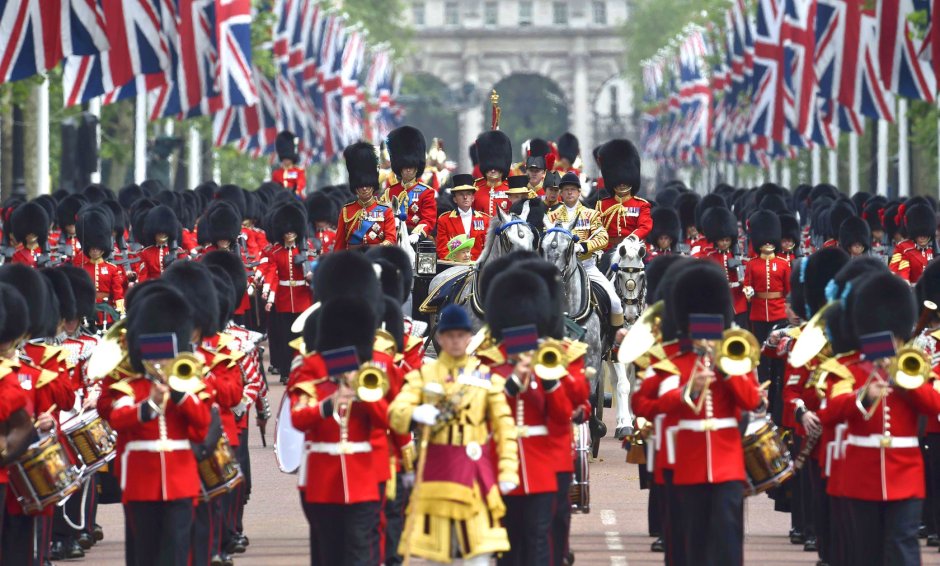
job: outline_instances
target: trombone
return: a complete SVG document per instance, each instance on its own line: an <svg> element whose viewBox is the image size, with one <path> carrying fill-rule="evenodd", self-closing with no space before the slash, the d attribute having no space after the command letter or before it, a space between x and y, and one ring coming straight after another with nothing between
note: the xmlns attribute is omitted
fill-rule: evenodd
<svg viewBox="0 0 940 566"><path fill-rule="evenodd" d="M859 400L867 397L872 383L877 380L884 381L878 370L884 368L888 377L887 382L890 386L909 391L916 389L925 384L929 380L932 369L929 359L922 350L911 343L906 343L889 362L884 361L876 362L864 385L859 391ZM872 404L866 415L866 420L871 417L882 399L888 395L886 389Z"/></svg>
<svg viewBox="0 0 940 566"><path fill-rule="evenodd" d="M202 379L206 372L205 363L193 353L181 352L166 365L162 363L143 359L143 364L149 376L160 382L165 384L172 390L185 393L194 393L200 391L203 387Z"/></svg>

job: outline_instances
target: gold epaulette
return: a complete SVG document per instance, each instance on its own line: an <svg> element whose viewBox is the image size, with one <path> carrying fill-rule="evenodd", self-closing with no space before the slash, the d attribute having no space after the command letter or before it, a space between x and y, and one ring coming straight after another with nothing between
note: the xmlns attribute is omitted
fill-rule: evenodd
<svg viewBox="0 0 940 566"><path fill-rule="evenodd" d="M855 383L854 376L849 378L843 378L837 383L832 386L831 393L831 399L842 395L851 393L854 389Z"/></svg>
<svg viewBox="0 0 940 566"><path fill-rule="evenodd" d="M397 352L397 345L393 337L386 331L382 330L376 332L373 348L376 351L382 352L394 357Z"/></svg>
<svg viewBox="0 0 940 566"><path fill-rule="evenodd" d="M229 334L224 333L220 333L218 336L217 349L221 349L225 347L233 341L234 337Z"/></svg>
<svg viewBox="0 0 940 566"><path fill-rule="evenodd" d="M676 375L680 373L679 369L672 360L668 359L664 359L657 362L651 367L655 370L663 371L673 375Z"/></svg>
<svg viewBox="0 0 940 566"><path fill-rule="evenodd" d="M935 339L940 340L940 329L937 329L930 333L929 332L929 336Z"/></svg>
<svg viewBox="0 0 940 566"><path fill-rule="evenodd" d="M500 365L506 362L506 360L498 345L493 345L479 350L476 354L477 356L491 360L493 364Z"/></svg>
<svg viewBox="0 0 940 566"><path fill-rule="evenodd" d="M588 344L584 342L579 341L566 338L563 343L564 343L567 358L569 363L574 361L585 355L588 350Z"/></svg>
<svg viewBox="0 0 940 566"><path fill-rule="evenodd" d="M316 391L316 383L312 381L305 381L294 384L291 388L291 391L298 391L306 395L314 400L317 398Z"/></svg>
<svg viewBox="0 0 940 566"><path fill-rule="evenodd" d="M48 370L40 368L40 373L36 383L35 388L38 389L43 387L49 384L56 379L59 375L58 373Z"/></svg>
<svg viewBox="0 0 940 566"><path fill-rule="evenodd" d="M59 361L66 357L66 352L65 348L58 346L50 345L44 345L44 349L40 365L45 365L50 360L57 357Z"/></svg>
<svg viewBox="0 0 940 566"><path fill-rule="evenodd" d="M290 347L298 351L302 356L306 356L305 342L302 336L296 338L288 343Z"/></svg>
<svg viewBox="0 0 940 566"><path fill-rule="evenodd" d="M109 388L113 390L118 391L127 395L131 397L135 397L135 393L129 382L125 380L121 380L111 384Z"/></svg>
<svg viewBox="0 0 940 566"><path fill-rule="evenodd" d="M405 350L408 351L423 344L424 340L419 337L409 335L406 339Z"/></svg>
<svg viewBox="0 0 940 566"><path fill-rule="evenodd" d="M819 371L824 371L835 375L843 379L850 379L854 381L854 376L849 369L835 358L829 358L820 364Z"/></svg>

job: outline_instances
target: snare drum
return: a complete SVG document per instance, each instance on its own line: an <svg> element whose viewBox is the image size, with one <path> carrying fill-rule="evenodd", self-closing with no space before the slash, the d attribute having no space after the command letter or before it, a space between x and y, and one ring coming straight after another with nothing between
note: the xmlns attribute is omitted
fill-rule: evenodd
<svg viewBox="0 0 940 566"><path fill-rule="evenodd" d="M34 444L18 459L8 466L10 487L26 513L36 513L48 506L57 503L76 491L81 483L80 472L70 459L69 455L56 436L51 435Z"/></svg>
<svg viewBox="0 0 940 566"><path fill-rule="evenodd" d="M588 422L573 425L574 471L572 483L569 489L569 497L573 513L590 513L589 464L589 459L592 442Z"/></svg>
<svg viewBox="0 0 940 566"><path fill-rule="evenodd" d="M204 460L196 462L201 482L203 497L206 501L216 496L230 491L244 479L234 452L226 436L222 434L212 454Z"/></svg>
<svg viewBox="0 0 940 566"><path fill-rule="evenodd" d="M745 466L749 485L746 494L751 495L758 494L781 484L790 478L793 473L793 462L789 451L774 424L766 417L754 419L749 425L742 441L743 445Z"/></svg>
<svg viewBox="0 0 940 566"><path fill-rule="evenodd" d="M113 460L116 454L115 447L117 435L106 421L100 417L96 410L91 409L67 421L61 425L61 433L71 451L84 466L81 474L86 477Z"/></svg>

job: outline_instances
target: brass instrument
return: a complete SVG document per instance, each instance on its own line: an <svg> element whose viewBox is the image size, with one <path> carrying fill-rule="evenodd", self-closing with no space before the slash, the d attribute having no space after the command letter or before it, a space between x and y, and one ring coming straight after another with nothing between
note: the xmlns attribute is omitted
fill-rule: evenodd
<svg viewBox="0 0 940 566"><path fill-rule="evenodd" d="M840 301L831 301L824 306L806 323L790 354L788 361L790 365L796 368L802 367L822 351L828 341L825 331L826 327L826 313Z"/></svg>
<svg viewBox="0 0 940 566"><path fill-rule="evenodd" d="M559 380L566 376L568 372L567 365L567 356L561 343L552 339L547 339L541 344L536 352L534 362L534 374L541 379L548 380Z"/></svg>
<svg viewBox="0 0 940 566"><path fill-rule="evenodd" d="M928 325L931 319L936 312L938 307L937 304L929 300L924 300L922 306L922 310L914 331L913 336L918 336Z"/></svg>
<svg viewBox="0 0 940 566"><path fill-rule="evenodd" d="M661 300L646 308L638 320L631 326L618 351L618 361L625 364L633 363L655 345L659 322L665 309L665 303Z"/></svg>
<svg viewBox="0 0 940 566"><path fill-rule="evenodd" d="M389 381L386 372L377 366L367 363L362 365L353 377L347 384L349 388L355 391L359 400L365 402L375 402L383 398L389 390Z"/></svg>
<svg viewBox="0 0 940 566"><path fill-rule="evenodd" d="M87 379L92 382L102 379L112 372L126 357L124 342L124 337L126 322L126 318L120 320L110 327L89 358L86 367Z"/></svg>
<svg viewBox="0 0 940 566"><path fill-rule="evenodd" d="M194 353L182 352L175 357L164 368L164 364L146 360L142 361L147 371L148 375L165 384L172 390L185 393L194 393L199 391L204 387L202 380L206 372L205 364Z"/></svg>
<svg viewBox="0 0 940 566"><path fill-rule="evenodd" d="M737 328L733 328L724 331L721 343L719 348L718 365L722 372L728 375L743 375L749 373L755 369L759 363L760 355L760 348L755 336L747 330Z"/></svg>
<svg viewBox="0 0 940 566"><path fill-rule="evenodd" d="M925 383L929 378L931 371L931 365L923 351L916 347L909 344L902 348L888 366L888 373L891 384L907 390L916 389Z"/></svg>
<svg viewBox="0 0 940 566"><path fill-rule="evenodd" d="M471 339L466 351L467 355L474 355L479 350L485 349L493 345L493 340L489 333L489 327L485 324Z"/></svg>

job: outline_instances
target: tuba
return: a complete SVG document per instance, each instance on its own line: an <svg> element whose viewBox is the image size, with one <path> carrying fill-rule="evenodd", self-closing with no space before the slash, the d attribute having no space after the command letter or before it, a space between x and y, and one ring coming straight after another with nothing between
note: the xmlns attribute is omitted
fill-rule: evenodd
<svg viewBox="0 0 940 566"><path fill-rule="evenodd" d="M381 399L387 394L389 387L389 381L386 372L374 364L366 363L361 366L347 384L349 388L355 391L359 400L365 402L375 402Z"/></svg>
<svg viewBox="0 0 940 566"><path fill-rule="evenodd" d="M567 357L562 344L556 340L546 339L539 347L535 354L533 370L536 376L545 380L560 380L568 374L567 363Z"/></svg>

